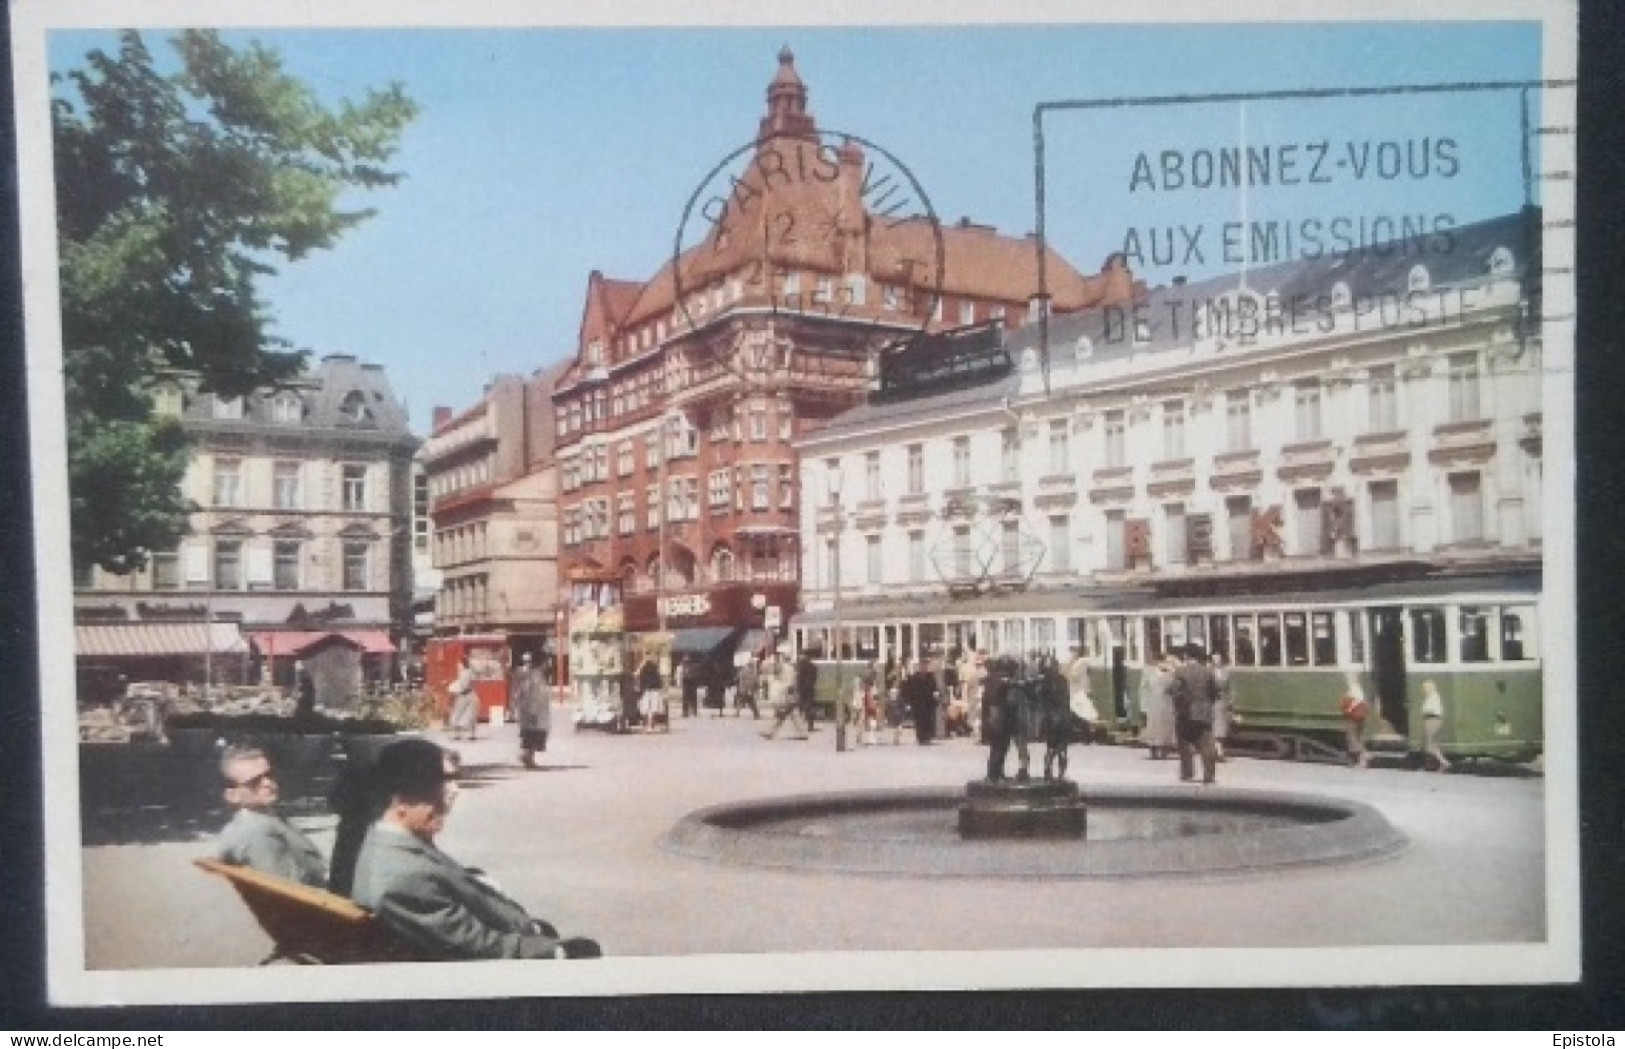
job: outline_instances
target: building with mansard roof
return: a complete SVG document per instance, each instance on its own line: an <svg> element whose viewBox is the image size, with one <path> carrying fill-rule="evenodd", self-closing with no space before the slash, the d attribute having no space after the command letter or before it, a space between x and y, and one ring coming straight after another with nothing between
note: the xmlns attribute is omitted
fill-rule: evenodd
<svg viewBox="0 0 1625 1049"><path fill-rule="evenodd" d="M127 677L203 681L206 670L215 681L242 681L246 675L291 685L296 660L304 659L319 671L318 694L335 701L355 694L364 676L386 676L410 624L410 470L418 440L410 434L406 412L380 365L333 353L304 378L235 399L199 392L184 375L163 379L154 388L155 414L178 417L190 441L191 458L181 486L195 507L188 533L174 550L154 551L147 569L121 577L92 567L75 579L75 605L81 666L116 668Z"/></svg>
<svg viewBox="0 0 1625 1049"><path fill-rule="evenodd" d="M1290 631L1321 622L1304 616L1146 617L1143 633L1096 633L1125 607L1172 612L1200 600L1305 603L1402 586L1439 590L1496 586L1527 595L1515 610L1463 605L1460 617L1437 618L1438 652L1530 654L1543 553L1542 348L1539 336L1539 212L1532 210L1350 255L1295 262L1147 291L1128 306L1110 306L1009 331L992 324L887 355L876 393L793 444L807 465L808 498L799 510L807 573L795 628L803 644L828 652L839 620L842 651L882 659L973 649L1021 653L1082 648L1098 662L1127 647L1130 662L1192 639L1242 655L1240 631L1289 631L1274 653L1286 665L1332 657ZM1335 657L1358 663L1363 621ZM1434 642L1407 623L1418 647Z"/></svg>
<svg viewBox="0 0 1625 1049"><path fill-rule="evenodd" d="M614 571L626 581L626 624L631 631L674 630L678 648L708 649L779 610L785 616L798 606L803 558L798 525L803 477L795 443L862 400L872 381L872 358L881 346L916 333L1001 320L1012 329L1025 322L1038 284L1037 244L968 221L940 227L921 215L891 211L880 195L864 192L873 157L860 142L822 140L792 53L783 50L745 166L727 197L701 208L693 244L644 282L589 277L576 355L555 389L562 528L561 570ZM1119 258L1087 277L1052 251L1045 262L1056 312L1129 301L1134 282Z"/></svg>

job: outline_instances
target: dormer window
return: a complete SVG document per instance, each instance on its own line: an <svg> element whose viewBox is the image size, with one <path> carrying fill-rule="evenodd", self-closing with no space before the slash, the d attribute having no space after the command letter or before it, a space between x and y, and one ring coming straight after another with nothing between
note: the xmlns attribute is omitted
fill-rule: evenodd
<svg viewBox="0 0 1625 1049"><path fill-rule="evenodd" d="M184 407L184 397L179 387L170 383L162 383L152 390L154 415L161 417L176 417L182 414Z"/></svg>
<svg viewBox="0 0 1625 1049"><path fill-rule="evenodd" d="M213 399L213 417L217 419L226 419L235 420L243 418L243 401L242 397L224 398L217 395Z"/></svg>
<svg viewBox="0 0 1625 1049"><path fill-rule="evenodd" d="M364 393L358 390L352 390L345 395L340 410L341 414L346 421L356 425L370 424L373 418L371 410L366 404Z"/></svg>
<svg viewBox="0 0 1625 1049"><path fill-rule="evenodd" d="M1507 248L1502 246L1496 248L1492 253L1489 259L1488 268L1491 275L1498 278L1510 276L1513 270L1514 262L1513 253Z"/></svg>
<svg viewBox="0 0 1625 1049"><path fill-rule="evenodd" d="M596 339L589 342L586 351L586 363L590 365L599 365L603 364L603 345L602 341Z"/></svg>
<svg viewBox="0 0 1625 1049"><path fill-rule="evenodd" d="M1407 277L1407 290L1411 292L1426 291L1430 285L1430 275L1425 265L1415 264L1410 270Z"/></svg>

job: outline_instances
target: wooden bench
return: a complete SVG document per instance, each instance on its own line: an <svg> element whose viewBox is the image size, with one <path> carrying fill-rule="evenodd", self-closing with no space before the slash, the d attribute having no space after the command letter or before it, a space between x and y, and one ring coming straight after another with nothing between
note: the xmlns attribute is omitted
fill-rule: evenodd
<svg viewBox="0 0 1625 1049"><path fill-rule="evenodd" d="M263 966L285 960L300 964L344 964L424 960L419 954L352 901L322 889L313 888L246 867L230 865L213 859L201 858L193 862L204 871L223 877L236 891L274 945L273 951L259 963Z"/></svg>

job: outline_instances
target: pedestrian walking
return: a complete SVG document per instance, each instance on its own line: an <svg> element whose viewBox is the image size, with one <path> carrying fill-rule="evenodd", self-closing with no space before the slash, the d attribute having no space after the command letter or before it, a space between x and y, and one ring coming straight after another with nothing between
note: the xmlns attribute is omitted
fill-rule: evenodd
<svg viewBox="0 0 1625 1049"><path fill-rule="evenodd" d="M451 686L452 704L448 720L452 739L476 739L479 709L474 678L469 658L466 654L460 657L458 672Z"/></svg>
<svg viewBox="0 0 1625 1049"><path fill-rule="evenodd" d="M913 720L917 743L922 746L931 744L936 724L936 713L938 705L938 693L937 678L923 661L916 661L911 672L901 685L901 697Z"/></svg>
<svg viewBox="0 0 1625 1049"><path fill-rule="evenodd" d="M738 673L734 711L737 718L743 708L748 705L752 712L753 720L759 719L758 692L760 681L759 663L755 656L751 655L747 657Z"/></svg>
<svg viewBox="0 0 1625 1049"><path fill-rule="evenodd" d="M1200 644L1189 644L1185 650L1185 660L1175 672L1170 692L1174 708L1180 760L1180 781L1194 780L1194 759L1197 752L1201 754L1203 784L1215 783L1217 756L1214 745L1212 727L1214 706L1217 699L1217 689Z"/></svg>
<svg viewBox="0 0 1625 1049"><path fill-rule="evenodd" d="M646 652L638 672L637 683L639 692L638 711L643 721L643 732L648 733L654 731L656 719L666 715L666 704L664 694L664 682L653 653ZM669 731L669 719L666 725Z"/></svg>
<svg viewBox="0 0 1625 1049"><path fill-rule="evenodd" d="M796 699L808 733L814 731L816 691L818 675L818 670L809 650L803 649L797 659L794 678Z"/></svg>
<svg viewBox="0 0 1625 1049"><path fill-rule="evenodd" d="M697 657L690 654L679 663L676 671L681 697L681 709L683 717L697 716L699 699L700 681L700 669Z"/></svg>
<svg viewBox="0 0 1625 1049"><path fill-rule="evenodd" d="M1422 708L1424 756L1434 770L1442 773L1448 771L1451 765L1442 752L1440 743L1444 714L1442 698L1435 682L1430 679L1422 684L1423 698Z"/></svg>
<svg viewBox="0 0 1625 1049"><path fill-rule="evenodd" d="M519 761L527 769L536 768L535 754L545 752L551 723L550 690L541 669L535 665L531 653L525 652L510 684L510 691L515 707L520 737Z"/></svg>
<svg viewBox="0 0 1625 1049"><path fill-rule="evenodd" d="M762 734L765 739L774 739L787 720L798 721L800 712L796 696L796 686L795 673L776 652L762 669L768 703L775 715L775 720L770 729ZM789 738L798 739L808 739L807 727L803 721L799 733Z"/></svg>
<svg viewBox="0 0 1625 1049"><path fill-rule="evenodd" d="M1345 730L1345 742L1349 763L1355 767L1364 768L1369 766L1369 755L1363 743L1364 726L1369 712L1369 706L1362 688L1355 673L1350 672L1345 675L1345 689L1338 703Z"/></svg>

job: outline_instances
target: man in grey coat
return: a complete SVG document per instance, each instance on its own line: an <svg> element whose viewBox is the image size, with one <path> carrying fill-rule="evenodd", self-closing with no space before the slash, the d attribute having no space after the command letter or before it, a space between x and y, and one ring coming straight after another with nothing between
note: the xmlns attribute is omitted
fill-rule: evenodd
<svg viewBox="0 0 1625 1049"><path fill-rule="evenodd" d="M448 782L441 748L427 741L414 739L393 743L380 754L375 775L380 792L390 799L381 819L368 831L355 871L353 898L393 932L432 960L583 958L601 955L597 942L585 938L561 939L552 924L529 916L521 906L435 847L434 836L442 829L455 796L455 785Z"/></svg>
<svg viewBox="0 0 1625 1049"><path fill-rule="evenodd" d="M237 811L222 832L211 853L214 858L231 865L244 866L313 887L324 888L327 883L327 862L314 844L278 814L279 786L273 766L264 751L256 747L232 746L223 752L219 767L225 783L224 798Z"/></svg>
<svg viewBox="0 0 1625 1049"><path fill-rule="evenodd" d="M1204 785L1214 783L1217 757L1212 728L1218 689L1201 644L1186 645L1186 660L1175 672L1170 692L1174 708L1180 760L1180 780L1187 781L1194 779L1194 752L1199 751L1202 759Z"/></svg>

